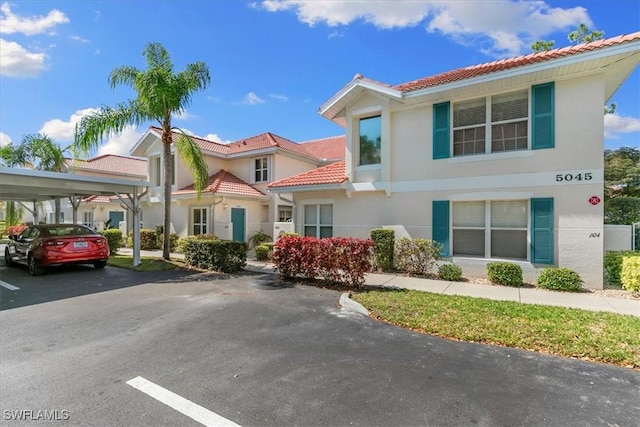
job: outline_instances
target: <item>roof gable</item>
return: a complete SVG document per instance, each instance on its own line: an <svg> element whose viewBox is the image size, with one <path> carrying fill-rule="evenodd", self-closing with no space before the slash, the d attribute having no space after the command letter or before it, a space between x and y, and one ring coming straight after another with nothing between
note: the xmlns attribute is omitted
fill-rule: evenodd
<svg viewBox="0 0 640 427"><path fill-rule="evenodd" d="M75 171L97 172L128 176L134 176L144 178L147 176L147 160L145 159L107 154L86 160L78 159L65 159L66 163L70 170Z"/></svg>
<svg viewBox="0 0 640 427"><path fill-rule="evenodd" d="M243 197L255 197L262 198L266 196L263 193L253 187L233 174L225 170L220 170L215 174L210 176L204 189L203 192L215 194ZM176 195L195 194L196 192L194 184L193 184L171 193Z"/></svg>
<svg viewBox="0 0 640 427"><path fill-rule="evenodd" d="M347 180L345 169L345 161L343 160L320 168L315 169L281 180L273 182L267 187L271 189L289 187L312 186L320 185L341 184Z"/></svg>

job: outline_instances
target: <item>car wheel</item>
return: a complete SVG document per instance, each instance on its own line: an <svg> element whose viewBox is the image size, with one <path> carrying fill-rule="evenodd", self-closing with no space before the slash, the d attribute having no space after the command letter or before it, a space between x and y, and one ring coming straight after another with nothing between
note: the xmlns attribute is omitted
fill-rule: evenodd
<svg viewBox="0 0 640 427"><path fill-rule="evenodd" d="M31 253L28 258L28 267L29 273L33 276L37 276L42 274L44 269L42 267L38 266L35 258Z"/></svg>
<svg viewBox="0 0 640 427"><path fill-rule="evenodd" d="M107 264L107 262L105 261L96 261L98 262L94 262L93 264L96 270L97 269L103 269Z"/></svg>
<svg viewBox="0 0 640 427"><path fill-rule="evenodd" d="M13 265L13 263L9 249L6 246L5 248L5 252L4 257L6 266L10 266L9 267Z"/></svg>

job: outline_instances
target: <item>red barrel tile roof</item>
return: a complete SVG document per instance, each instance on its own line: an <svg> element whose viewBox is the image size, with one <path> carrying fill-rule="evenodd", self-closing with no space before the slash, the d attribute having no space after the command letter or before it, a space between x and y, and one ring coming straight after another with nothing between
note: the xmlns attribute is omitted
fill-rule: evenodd
<svg viewBox="0 0 640 427"><path fill-rule="evenodd" d="M66 159L67 166L72 170L83 170L95 172L104 172L108 173L133 176L146 178L147 174L147 160L138 158L107 154L99 156L88 160L76 159Z"/></svg>
<svg viewBox="0 0 640 427"><path fill-rule="evenodd" d="M340 184L346 181L347 179L345 172L345 161L343 160L323 167L319 168L288 178L271 183L268 187L272 188L298 186L315 185Z"/></svg>
<svg viewBox="0 0 640 427"><path fill-rule="evenodd" d="M223 194L246 197L264 197L264 194L236 176L229 172L224 170L220 170L215 174L209 177L206 186L203 190L203 192L219 194ZM195 186L193 184L171 193L176 195L183 194L196 194Z"/></svg>

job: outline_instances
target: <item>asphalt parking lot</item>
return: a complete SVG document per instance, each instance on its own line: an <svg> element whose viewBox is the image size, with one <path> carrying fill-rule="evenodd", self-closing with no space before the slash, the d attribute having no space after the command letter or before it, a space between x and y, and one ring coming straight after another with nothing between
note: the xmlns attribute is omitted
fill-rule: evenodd
<svg viewBox="0 0 640 427"><path fill-rule="evenodd" d="M249 273L235 276L181 272L140 273L108 267L103 270L80 267L58 270L32 279L25 269L0 268L0 280L20 288L14 291L0 286L0 406L2 425L188 426L199 425L283 426L288 425L322 426L543 425L635 425L640 417L640 375L638 371L492 346L449 341L404 330L339 308L339 292L281 282L272 274ZM58 417L53 421L33 420L38 416ZM189 417L200 413L200 423Z"/></svg>

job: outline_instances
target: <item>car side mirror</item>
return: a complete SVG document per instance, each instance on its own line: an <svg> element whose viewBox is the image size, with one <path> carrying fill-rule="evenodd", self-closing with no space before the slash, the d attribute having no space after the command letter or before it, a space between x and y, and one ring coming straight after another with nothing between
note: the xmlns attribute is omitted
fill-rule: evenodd
<svg viewBox="0 0 640 427"><path fill-rule="evenodd" d="M17 235L10 235L8 236L9 240L13 240L16 241L17 239Z"/></svg>

